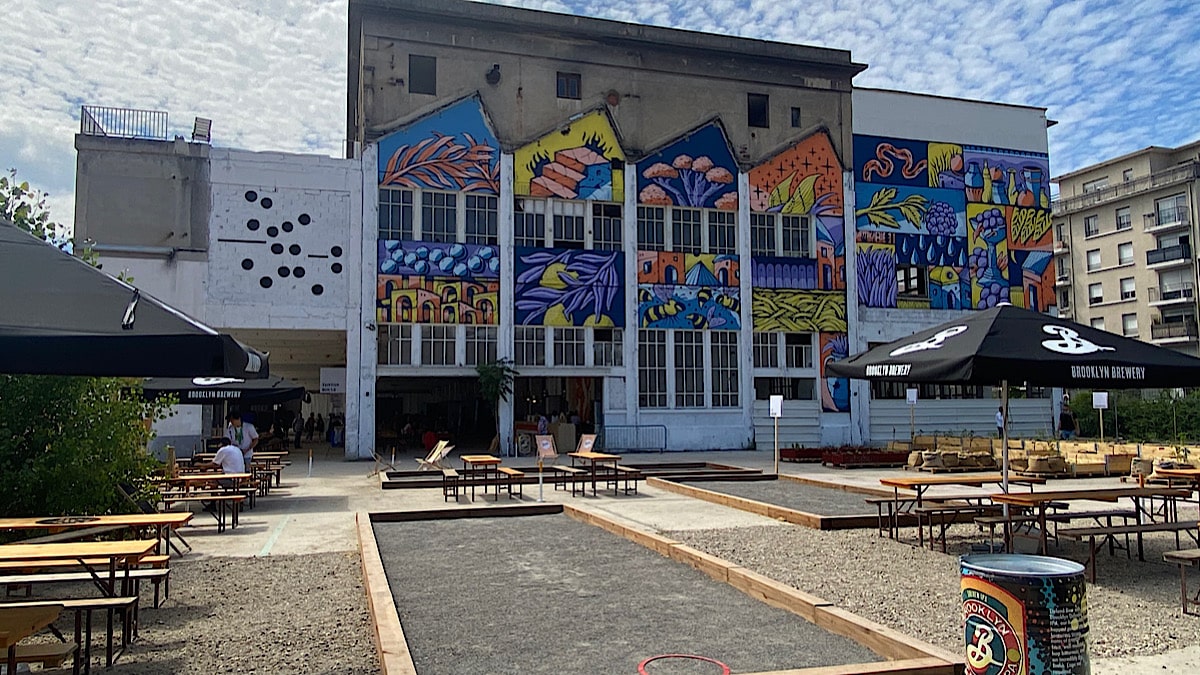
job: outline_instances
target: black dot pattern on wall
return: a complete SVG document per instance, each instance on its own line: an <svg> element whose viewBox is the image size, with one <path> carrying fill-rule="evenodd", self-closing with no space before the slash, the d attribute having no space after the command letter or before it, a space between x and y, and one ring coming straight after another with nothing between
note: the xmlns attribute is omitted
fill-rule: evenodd
<svg viewBox="0 0 1200 675"><path fill-rule="evenodd" d="M252 190L247 190L244 196L247 202L253 202L257 200L258 196L256 192Z"/></svg>
<svg viewBox="0 0 1200 675"><path fill-rule="evenodd" d="M292 244L289 248L289 252L293 255L300 255L302 251L301 245L296 244Z"/></svg>
<svg viewBox="0 0 1200 675"><path fill-rule="evenodd" d="M281 243L272 244L271 249L272 253L279 255L284 252L284 247Z"/></svg>
<svg viewBox="0 0 1200 675"><path fill-rule="evenodd" d="M254 263L252 259L246 258L241 261L241 268L248 271L254 268Z"/></svg>
<svg viewBox="0 0 1200 675"><path fill-rule="evenodd" d="M311 220L309 214L303 213L298 218L298 222L302 225L306 225L310 224Z"/></svg>
<svg viewBox="0 0 1200 675"><path fill-rule="evenodd" d="M335 246L331 248L331 253L333 257L341 257L343 253L343 249L339 246Z"/></svg>
<svg viewBox="0 0 1200 675"><path fill-rule="evenodd" d="M260 202L261 206L265 209L270 209L273 205L273 201L269 198L265 197Z"/></svg>
<svg viewBox="0 0 1200 675"><path fill-rule="evenodd" d="M269 288L273 285L273 281L269 276L265 276L260 278L259 282L261 287L265 289Z"/></svg>
<svg viewBox="0 0 1200 675"><path fill-rule="evenodd" d="M285 232L292 232L294 228L294 224L289 221L285 221L281 226L282 230Z"/></svg>
<svg viewBox="0 0 1200 675"><path fill-rule="evenodd" d="M285 266L280 266L277 270L277 274L282 278L287 278L291 272L289 267Z"/></svg>
<svg viewBox="0 0 1200 675"><path fill-rule="evenodd" d="M294 278L302 278L305 276L306 272L305 268L301 266L295 266L292 271Z"/></svg>
<svg viewBox="0 0 1200 675"><path fill-rule="evenodd" d="M269 226L266 231L267 235L271 237L275 237L279 235L279 229L274 226Z"/></svg>
<svg viewBox="0 0 1200 675"><path fill-rule="evenodd" d="M342 265L339 263L333 263L331 267L332 272L339 275L342 271Z"/></svg>
<svg viewBox="0 0 1200 675"><path fill-rule="evenodd" d="M311 289L311 293L318 296L323 294L324 290L323 286L319 284L314 284Z"/></svg>
<svg viewBox="0 0 1200 675"><path fill-rule="evenodd" d="M251 231L257 231L260 227L260 222L256 219L251 219L247 221L247 228Z"/></svg>

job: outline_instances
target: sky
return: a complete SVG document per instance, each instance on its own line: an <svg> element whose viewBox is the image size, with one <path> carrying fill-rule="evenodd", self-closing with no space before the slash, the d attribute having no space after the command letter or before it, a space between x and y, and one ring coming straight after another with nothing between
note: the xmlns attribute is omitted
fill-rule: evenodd
<svg viewBox="0 0 1200 675"><path fill-rule="evenodd" d="M1200 1L1191 0L1010 0L1002 3L973 0L661 0L503 0L501 4L663 26L851 50L853 60L870 67L855 79L855 85L1046 107L1058 125L1049 130L1051 169L1056 175L1151 145L1176 146L1200 138ZM5 8L0 32L0 169L16 168L20 177L46 192L53 219L68 226L73 220L75 144L81 104L168 111L173 134L190 135L193 116L212 118L214 146L340 155L345 133L346 1L336 0L27 0Z"/></svg>

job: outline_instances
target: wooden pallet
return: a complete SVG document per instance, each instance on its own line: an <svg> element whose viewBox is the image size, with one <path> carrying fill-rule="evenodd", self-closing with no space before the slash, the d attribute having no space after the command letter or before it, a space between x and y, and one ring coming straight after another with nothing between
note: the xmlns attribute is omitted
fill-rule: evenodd
<svg viewBox="0 0 1200 675"><path fill-rule="evenodd" d="M924 465L918 468L923 471L935 474L942 473L986 472L987 471L995 471L996 467L965 466L951 467L928 467Z"/></svg>

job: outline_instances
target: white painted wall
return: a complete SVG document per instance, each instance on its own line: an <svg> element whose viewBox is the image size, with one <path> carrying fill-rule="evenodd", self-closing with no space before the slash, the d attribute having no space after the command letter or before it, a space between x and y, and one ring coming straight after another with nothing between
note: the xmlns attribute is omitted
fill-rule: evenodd
<svg viewBox="0 0 1200 675"><path fill-rule="evenodd" d="M783 405L783 415L779 420L779 448L789 448L796 444L806 447L816 447L822 444L822 435L823 415L819 401L806 401L784 400ZM774 450L774 419L770 417L769 401L754 400L752 404L753 414L754 443L757 450Z"/></svg>
<svg viewBox="0 0 1200 675"><path fill-rule="evenodd" d="M665 425L667 429L667 451L694 451L743 449L751 447L753 430L744 423L743 411L739 408L716 410L712 409L690 410L640 410L637 419L637 425Z"/></svg>
<svg viewBox="0 0 1200 675"><path fill-rule="evenodd" d="M995 415L1001 402L995 399L966 399L962 400L935 400L919 401L914 410L916 434L970 435L996 437ZM1009 433L1012 438L1046 437L1052 435L1051 399L1018 399L1009 401ZM910 406L903 400L873 400L870 432L872 442L877 445L893 440L907 441L910 436Z"/></svg>
<svg viewBox="0 0 1200 675"><path fill-rule="evenodd" d="M206 295L208 266L202 255L185 253L173 259L161 256L147 257L106 254L99 257L104 272L116 276L124 272L127 277L132 277L132 284L147 294L177 309L202 322L206 322L205 314L207 310Z"/></svg>
<svg viewBox="0 0 1200 675"><path fill-rule="evenodd" d="M852 95L853 134L955 143L1033 152L1047 153L1046 111L1039 108L966 100L887 90L855 88Z"/></svg>
<svg viewBox="0 0 1200 675"><path fill-rule="evenodd" d="M203 406L195 405L178 405L171 408L172 416L154 422L152 427L155 437L150 441L148 448L152 455L160 459L165 459L166 453L165 446L169 444L176 447L176 457L190 457L196 448L203 449L203 441L206 436L202 416Z"/></svg>

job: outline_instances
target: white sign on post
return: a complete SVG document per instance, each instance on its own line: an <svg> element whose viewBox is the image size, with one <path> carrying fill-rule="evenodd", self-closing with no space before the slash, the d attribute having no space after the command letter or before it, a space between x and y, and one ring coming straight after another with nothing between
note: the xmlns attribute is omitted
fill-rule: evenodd
<svg viewBox="0 0 1200 675"><path fill-rule="evenodd" d="M782 418L783 396L781 395L771 395L769 400L770 410L770 418Z"/></svg>
<svg viewBox="0 0 1200 675"><path fill-rule="evenodd" d="M911 406L916 406L918 399L918 389L914 388L907 388L906 392L906 396L907 404Z"/></svg>
<svg viewBox="0 0 1200 675"><path fill-rule="evenodd" d="M342 394L346 393L346 384L347 368L322 367L320 370L320 393L325 394Z"/></svg>
<svg viewBox="0 0 1200 675"><path fill-rule="evenodd" d="M1092 400L1093 408L1099 410L1108 409L1108 392L1092 392Z"/></svg>

